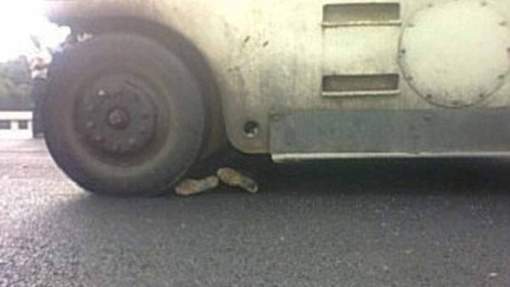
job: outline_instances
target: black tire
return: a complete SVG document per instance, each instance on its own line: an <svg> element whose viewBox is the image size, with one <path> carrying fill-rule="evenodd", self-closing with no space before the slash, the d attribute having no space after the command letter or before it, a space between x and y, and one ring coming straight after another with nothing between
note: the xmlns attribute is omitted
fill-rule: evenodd
<svg viewBox="0 0 510 287"><path fill-rule="evenodd" d="M115 195L155 195L167 192L174 183L181 178L199 157L204 144L207 112L199 81L189 66L168 49L152 40L136 34L119 33L115 34L102 34L68 49L56 56L50 68L49 94L44 103L45 138L49 151L60 168L71 178L86 190L102 194ZM111 118L113 106L120 107L122 117ZM121 123L127 123L127 127L122 128L115 119L121 118Z"/></svg>

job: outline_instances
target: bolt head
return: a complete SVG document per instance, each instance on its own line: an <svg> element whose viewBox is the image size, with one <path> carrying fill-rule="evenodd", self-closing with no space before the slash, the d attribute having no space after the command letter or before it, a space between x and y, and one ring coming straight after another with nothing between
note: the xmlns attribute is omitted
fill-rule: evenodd
<svg viewBox="0 0 510 287"><path fill-rule="evenodd" d="M102 90L99 90L97 94L99 97L103 97L107 95L107 92L105 90L101 89Z"/></svg>
<svg viewBox="0 0 510 287"><path fill-rule="evenodd" d="M110 126L116 129L122 129L126 128L129 124L130 122L128 113L121 109L117 108L116 108L109 113L107 119Z"/></svg>

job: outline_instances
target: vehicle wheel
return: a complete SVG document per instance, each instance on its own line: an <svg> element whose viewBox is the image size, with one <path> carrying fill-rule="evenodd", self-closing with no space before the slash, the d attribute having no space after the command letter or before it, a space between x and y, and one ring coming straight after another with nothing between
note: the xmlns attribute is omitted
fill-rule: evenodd
<svg viewBox="0 0 510 287"><path fill-rule="evenodd" d="M120 195L153 195L165 192L189 169L199 156L203 147L207 112L197 78L185 62L163 46L147 38L134 34L120 33L116 34L103 34L68 49L56 56L50 70L49 94L44 103L45 138L50 152L58 165L64 172L86 190L103 194Z"/></svg>

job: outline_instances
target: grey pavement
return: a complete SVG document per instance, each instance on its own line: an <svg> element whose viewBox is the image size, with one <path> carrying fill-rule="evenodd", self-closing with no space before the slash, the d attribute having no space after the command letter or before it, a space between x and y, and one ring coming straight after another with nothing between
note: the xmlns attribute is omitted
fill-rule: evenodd
<svg viewBox="0 0 510 287"><path fill-rule="evenodd" d="M103 198L87 194L71 183L53 164L41 141L2 141L0 148L0 286L464 286L510 286L510 197L509 184L510 160L380 160L348 161L278 167L273 174L259 177L261 192L255 195L224 188L212 193L184 199L168 196L145 199L135 198L125 199Z"/></svg>

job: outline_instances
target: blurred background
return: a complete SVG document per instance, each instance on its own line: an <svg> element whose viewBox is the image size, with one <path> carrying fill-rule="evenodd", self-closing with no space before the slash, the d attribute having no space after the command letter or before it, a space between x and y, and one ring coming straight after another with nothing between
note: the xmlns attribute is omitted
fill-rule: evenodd
<svg viewBox="0 0 510 287"><path fill-rule="evenodd" d="M0 34L2 38L2 45L0 45L0 138L28 138L33 136L32 129L32 112L35 106L34 96L32 94L33 83L35 79L44 80L46 76L46 69L51 60L51 54L59 48L71 31L65 27L59 27L51 23L46 19L41 0L19 0L15 1L0 1Z"/></svg>

